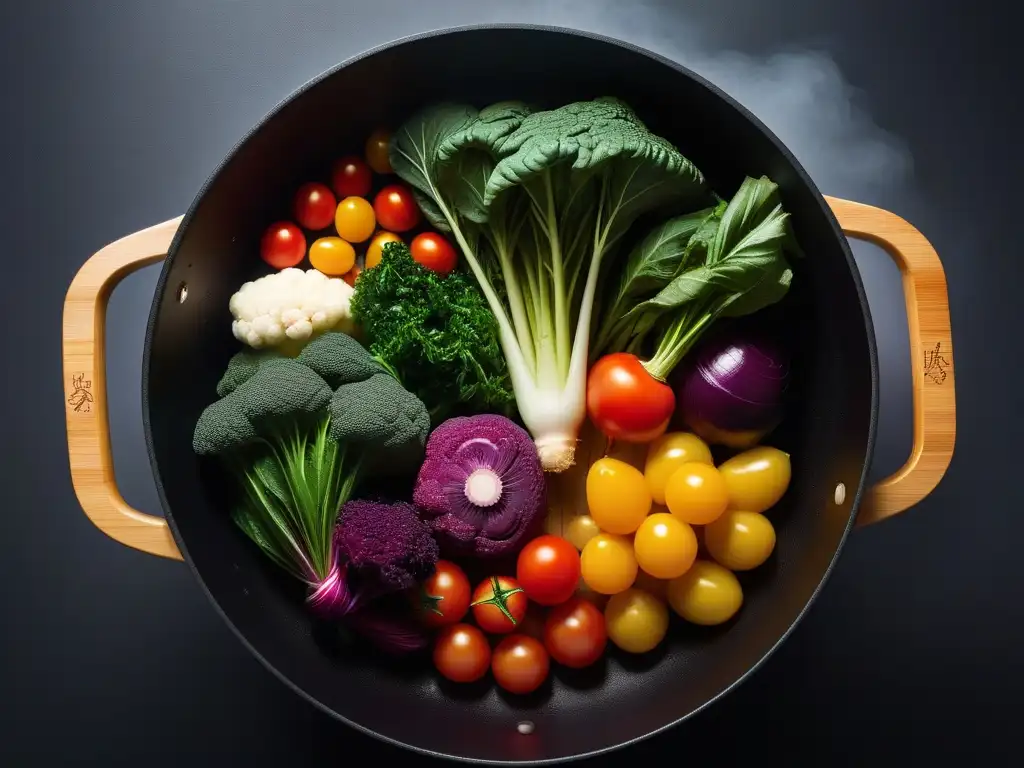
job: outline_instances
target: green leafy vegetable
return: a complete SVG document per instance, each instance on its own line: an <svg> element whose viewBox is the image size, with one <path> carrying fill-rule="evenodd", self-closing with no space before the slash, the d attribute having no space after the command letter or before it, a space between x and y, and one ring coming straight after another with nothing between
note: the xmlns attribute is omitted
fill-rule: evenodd
<svg viewBox="0 0 1024 768"><path fill-rule="evenodd" d="M381 263L359 276L351 303L353 314L369 340L369 351L428 406L433 423L438 424L460 410L472 412L495 412L510 416L514 411L514 398L507 368L498 340L498 325L484 298L471 279L458 272L444 277L414 261L403 243L389 243L384 246Z"/></svg>
<svg viewBox="0 0 1024 768"><path fill-rule="evenodd" d="M193 448L197 455L217 455L226 462L238 479L244 498L232 515L236 523L275 563L314 588L337 582L338 563L333 540L338 509L349 497L369 463L384 460L391 468L412 467L421 457L430 423L424 405L375 363L368 352L347 335L330 331L308 344L298 358L261 357L256 365L251 353L240 353L230 362L223 381L230 380L230 391L205 409L194 429Z"/></svg>
<svg viewBox="0 0 1024 768"><path fill-rule="evenodd" d="M736 317L753 313L782 299L788 290L793 275L783 253L791 244L788 216L779 203L777 185L764 176L758 179L747 178L716 221L717 214L707 219L691 238L676 276L653 296L636 304L620 315L608 318L606 327L611 329L601 338L608 340L608 351L627 350L639 354L654 326L665 327L655 344L655 354L643 365L653 377L664 380L709 326L719 317Z"/></svg>
<svg viewBox="0 0 1024 768"><path fill-rule="evenodd" d="M640 215L670 205L691 209L710 203L701 173L668 142L649 132L634 112L619 100L604 98L537 112L518 102L498 103L478 112L468 105L440 104L411 117L393 136L390 153L393 171L417 189L425 215L436 225L453 234L495 317L520 415L534 437L545 470L561 471L572 465L577 435L585 415L585 388L592 314L602 262L611 255L627 229Z"/></svg>

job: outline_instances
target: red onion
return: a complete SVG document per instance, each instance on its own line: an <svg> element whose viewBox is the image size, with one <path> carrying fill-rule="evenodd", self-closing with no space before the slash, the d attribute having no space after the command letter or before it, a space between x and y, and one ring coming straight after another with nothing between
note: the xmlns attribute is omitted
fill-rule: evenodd
<svg viewBox="0 0 1024 768"><path fill-rule="evenodd" d="M788 360L780 348L772 339L749 330L739 330L710 339L699 349L694 362L686 367L676 387L681 412L688 426L706 442L741 449L753 446L774 429L782 418L782 402L789 375Z"/></svg>

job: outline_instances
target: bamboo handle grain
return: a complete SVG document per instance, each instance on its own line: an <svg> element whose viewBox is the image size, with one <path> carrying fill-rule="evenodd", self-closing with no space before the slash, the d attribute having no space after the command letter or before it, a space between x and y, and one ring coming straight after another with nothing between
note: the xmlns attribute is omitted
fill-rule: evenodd
<svg viewBox="0 0 1024 768"><path fill-rule="evenodd" d="M937 253L922 233L902 218L885 210L850 201L826 197L845 234L880 246L892 257L901 270L908 316L913 392L913 445L909 458L901 469L872 488L860 507L857 525L874 523L902 512L922 500L937 486L949 466L953 453L956 434L954 364L947 286L943 268Z"/></svg>
<svg viewBox="0 0 1024 768"><path fill-rule="evenodd" d="M164 258L181 221L180 217L127 236L106 246L90 258L76 275L66 295L63 316L63 368L69 459L72 480L78 500L86 514L96 527L118 542L145 552L173 559L182 559L165 519L133 510L124 500L116 484L110 441L105 380L105 323L107 303L115 286L129 274Z"/></svg>

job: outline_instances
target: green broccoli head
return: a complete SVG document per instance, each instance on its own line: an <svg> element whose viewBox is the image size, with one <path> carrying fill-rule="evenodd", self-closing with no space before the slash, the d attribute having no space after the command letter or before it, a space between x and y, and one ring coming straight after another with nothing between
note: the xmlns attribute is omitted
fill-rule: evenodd
<svg viewBox="0 0 1024 768"><path fill-rule="evenodd" d="M291 359L280 358L266 360L243 382L228 394L206 408L197 422L193 437L193 449L198 455L217 454L239 447L258 438L277 419L314 414L325 409L331 401L333 393L329 385L309 367Z"/></svg>
<svg viewBox="0 0 1024 768"><path fill-rule="evenodd" d="M224 373L216 388L217 396L224 397L236 389L253 375L263 362L273 359L278 359L282 356L276 352L264 350L259 351L251 350L244 350L232 356Z"/></svg>
<svg viewBox="0 0 1024 768"><path fill-rule="evenodd" d="M295 359L321 376L333 390L345 384L364 381L376 374L384 373L386 371L361 344L350 336L339 332L328 332L308 343Z"/></svg>
<svg viewBox="0 0 1024 768"><path fill-rule="evenodd" d="M383 449L369 452L385 459L389 465L402 465L406 459L417 460L421 457L430 425L430 417L422 401L402 387L391 374L377 373L365 380L342 385L336 391L330 403L331 420L330 431L332 439L353 443L361 446Z"/></svg>

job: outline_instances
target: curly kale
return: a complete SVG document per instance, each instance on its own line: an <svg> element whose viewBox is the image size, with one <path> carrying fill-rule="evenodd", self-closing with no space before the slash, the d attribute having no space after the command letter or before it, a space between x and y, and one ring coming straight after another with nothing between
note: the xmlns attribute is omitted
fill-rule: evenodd
<svg viewBox="0 0 1024 768"><path fill-rule="evenodd" d="M498 338L498 325L484 298L472 280L457 272L444 276L415 262L403 243L389 243L384 246L381 263L359 275L351 304L353 316L368 338L370 352L428 407L433 424L439 423L455 413L494 412L515 415L515 402L510 379Z"/></svg>

